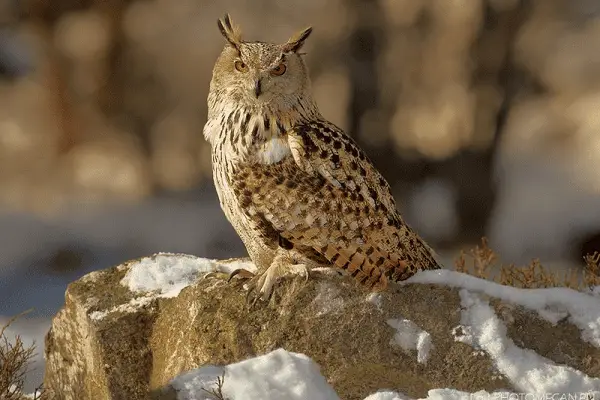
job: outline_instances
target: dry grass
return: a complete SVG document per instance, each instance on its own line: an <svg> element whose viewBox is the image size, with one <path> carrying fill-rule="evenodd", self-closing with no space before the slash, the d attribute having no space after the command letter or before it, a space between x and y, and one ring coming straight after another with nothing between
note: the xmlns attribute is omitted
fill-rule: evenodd
<svg viewBox="0 0 600 400"><path fill-rule="evenodd" d="M596 252L593 254L587 254L584 258L586 265L584 272L584 284L589 287L596 286L600 286L600 253Z"/></svg>
<svg viewBox="0 0 600 400"><path fill-rule="evenodd" d="M470 250L467 255L463 250L455 262L455 271L470 274L483 279L490 279L500 284L522 288L537 288L566 287L577 290L586 290L594 286L600 286L600 253L585 256L586 267L580 277L578 270L574 268L564 273L552 272L545 268L538 259L534 259L527 265L522 267L511 264L506 266L500 264L497 256L489 246L487 239L483 238L481 244ZM471 259L471 263L467 263L467 259Z"/></svg>
<svg viewBox="0 0 600 400"><path fill-rule="evenodd" d="M6 332L9 327L14 321L28 312L27 311L10 319L4 326L0 327L0 399L5 400L21 400L25 397L23 392L25 377L30 363L35 354L35 343L30 346L26 346L19 335L16 335L12 341L7 337ZM39 400L43 399L42 391L39 387L34 394L34 400Z"/></svg>

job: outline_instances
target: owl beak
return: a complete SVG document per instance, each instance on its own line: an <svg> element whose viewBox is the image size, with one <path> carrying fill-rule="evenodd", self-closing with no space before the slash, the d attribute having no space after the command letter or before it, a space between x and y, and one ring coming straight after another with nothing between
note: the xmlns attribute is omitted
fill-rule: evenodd
<svg viewBox="0 0 600 400"><path fill-rule="evenodd" d="M261 80L260 78L255 81L254 92L255 95L257 99L258 98L262 92L261 84Z"/></svg>

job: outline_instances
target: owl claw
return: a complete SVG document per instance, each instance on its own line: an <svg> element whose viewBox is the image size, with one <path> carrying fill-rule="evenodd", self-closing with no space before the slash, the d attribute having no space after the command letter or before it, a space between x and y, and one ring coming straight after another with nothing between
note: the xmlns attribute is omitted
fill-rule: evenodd
<svg viewBox="0 0 600 400"><path fill-rule="evenodd" d="M262 292L257 289L257 285L253 284L249 284L248 291L246 295L246 303L249 308L253 308L259 301L267 303L271 298L274 292L274 288L267 292Z"/></svg>
<svg viewBox="0 0 600 400"><path fill-rule="evenodd" d="M203 279L215 278L219 278L219 276L221 273L217 271L207 272L203 277Z"/></svg>
<svg viewBox="0 0 600 400"><path fill-rule="evenodd" d="M239 276L239 278L243 280L247 280L251 279L255 277L255 274L245 269L241 268L240 268L231 272L228 277L227 282L229 283L234 277Z"/></svg>
<svg viewBox="0 0 600 400"><path fill-rule="evenodd" d="M302 275L305 279L306 283L310 278L310 269L304 264L295 264L286 266L274 264L263 273L259 275L255 275L247 284L248 292L246 296L246 303L251 307L255 306L260 301L269 302L273 295L279 283L280 278L286 275Z"/></svg>
<svg viewBox="0 0 600 400"><path fill-rule="evenodd" d="M247 284L246 304L251 308L255 306L260 301L267 303L270 300L276 287L278 278L269 270L264 273L259 275L255 275Z"/></svg>

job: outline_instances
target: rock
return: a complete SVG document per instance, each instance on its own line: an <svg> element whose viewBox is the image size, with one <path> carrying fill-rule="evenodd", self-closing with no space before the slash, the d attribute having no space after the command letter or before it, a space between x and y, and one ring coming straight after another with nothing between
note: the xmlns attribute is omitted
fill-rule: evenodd
<svg viewBox="0 0 600 400"><path fill-rule="evenodd" d="M586 310L593 304L600 310L599 298L566 289L560 295L578 298L581 313L567 320L572 308L553 304L559 311L542 313L510 303L500 295L490 297L486 290L469 291L436 284L410 283L382 294L369 294L350 278L316 272L307 283L301 277L284 278L273 299L265 306L248 309L245 305L245 290L219 276L204 277L204 273L218 268L225 272L241 266L252 268L246 260L215 261L183 255L159 254L88 275L69 285L64 307L54 318L46 340L46 372L44 386L50 395L62 399L176 399L176 392L169 382L184 372L206 365L225 365L281 349L306 355L319 365L321 372L342 399L362 399L380 389L393 389L414 397L424 397L431 388L450 388L471 392L508 388L526 392L530 386L525 369L567 372L575 377L567 388L600 389L600 364L596 360L600 359L600 316ZM505 287L469 276L464 282L478 282L480 289L492 284L496 294ZM518 368L506 361L515 356L529 361ZM463 276L453 271L440 271L437 278L445 280L444 273ZM489 340L493 332L501 332L499 341ZM587 314L592 322L581 322ZM525 294L525 289L508 288Z"/></svg>

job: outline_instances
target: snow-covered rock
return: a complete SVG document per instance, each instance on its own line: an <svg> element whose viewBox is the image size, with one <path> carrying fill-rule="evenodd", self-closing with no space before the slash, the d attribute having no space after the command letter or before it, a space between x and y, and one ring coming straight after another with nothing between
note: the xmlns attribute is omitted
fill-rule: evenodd
<svg viewBox="0 0 600 400"><path fill-rule="evenodd" d="M416 398L445 399L497 398L514 392L535 394L600 391L600 297L564 289L522 289L510 288L451 271L426 271L389 291L371 296L351 278L316 272L307 283L302 277L283 279L271 302L248 310L242 286L209 272L228 272L241 267L253 270L254 266L246 259L215 261L187 255L161 253L90 274L68 286L64 307L55 317L46 341L46 390L62 399L160 399L181 400L204 399L251 400L294 399L395 400Z"/></svg>

